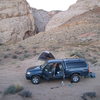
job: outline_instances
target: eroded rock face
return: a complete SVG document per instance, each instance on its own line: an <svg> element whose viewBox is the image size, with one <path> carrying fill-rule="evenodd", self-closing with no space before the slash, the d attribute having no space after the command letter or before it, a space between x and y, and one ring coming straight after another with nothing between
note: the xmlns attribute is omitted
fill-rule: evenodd
<svg viewBox="0 0 100 100"><path fill-rule="evenodd" d="M94 9L95 8L100 7L100 0L79 0L75 3L77 4L74 4L71 6L70 7L67 11L61 12L54 16L49 22L46 27L46 30L50 30L63 24L69 20L74 17L82 14L89 11Z"/></svg>
<svg viewBox="0 0 100 100"><path fill-rule="evenodd" d="M48 14L48 12L41 9L40 10L33 8L32 9L33 15L35 19L35 24L37 28L37 34L39 32L43 32L45 29L45 27L50 19L51 18Z"/></svg>
<svg viewBox="0 0 100 100"><path fill-rule="evenodd" d="M19 58L23 56L24 58L24 55L22 55L28 51L29 51L30 55L36 55L43 51L47 50L50 51L55 52L52 54L56 55L56 58L67 58L75 56L76 57L86 58L87 60L93 64L98 65L100 65L100 7L96 7L98 8L95 8L79 15L77 16L75 16L69 20L65 22L61 25L60 26L48 31L42 32L32 37L28 38L23 41L22 41L14 46L15 47L11 46L6 47L9 48L12 50L13 47L15 51L11 51L8 52L9 49L5 49L5 48L3 49L2 45L0 48L0 51L3 52L4 52L4 49L6 54L4 55L10 54L10 53L15 56L17 50L17 55L18 54L20 53L20 51L22 52L20 56L19 54L18 57ZM7 56L3 56L2 54L1 52L0 60L1 58L1 60ZM28 35L31 32L27 32ZM25 52L23 51L24 49L25 51Z"/></svg>
<svg viewBox="0 0 100 100"><path fill-rule="evenodd" d="M37 30L36 31L37 33L45 31L45 28L47 24L53 16L59 12L61 12L59 10L51 11L50 12L40 9L38 9L32 8L33 15L35 19L35 23Z"/></svg>
<svg viewBox="0 0 100 100"><path fill-rule="evenodd" d="M62 56L63 54L63 58L74 57L72 56L78 57L85 58L91 63L95 64L95 63L99 65L100 59L100 25L100 7L98 7L94 9L77 16L74 17L68 21L61 25L60 26L48 31L42 32L41 33L27 39L23 41L20 45L23 45L29 49L29 45L31 49L31 45L33 50L33 46L36 51L40 53L41 52L46 50L54 52L58 52L57 53L58 56L58 54ZM60 57L61 56L57 57L60 58ZM55 53L54 54L56 55Z"/></svg>
<svg viewBox="0 0 100 100"><path fill-rule="evenodd" d="M14 43L18 41L22 40L34 34L35 34L34 18L33 18L31 10L27 2L25 1L27 0L0 0L0 43L4 44L5 43Z"/></svg>

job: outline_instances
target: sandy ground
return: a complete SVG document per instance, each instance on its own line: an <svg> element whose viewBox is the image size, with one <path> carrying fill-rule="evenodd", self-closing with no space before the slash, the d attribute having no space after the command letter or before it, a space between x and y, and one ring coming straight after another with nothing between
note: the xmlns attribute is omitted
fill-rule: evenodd
<svg viewBox="0 0 100 100"><path fill-rule="evenodd" d="M33 67L31 66L37 65L37 60L34 60L37 58L32 58L34 59L30 59L23 61L15 62L11 62L1 65L0 66L0 91L3 92L9 85L15 84L19 84L23 86L25 90L30 90L32 93L32 98L27 99L20 97L17 93L16 95L12 95L2 96L2 93L0 95L0 100L82 100L81 97L81 95L85 92L94 92L92 91L98 92L100 88L100 67L91 67L91 71L95 72L96 74L96 78L85 78L87 79L82 78L80 82L75 84L71 84L69 80L65 80L63 85L61 85L61 81L63 80L48 81L44 81L42 82L38 85L34 85L29 81L25 79L25 72L28 67ZM40 63L39 61L38 64ZM57 88L58 87L60 88Z"/></svg>

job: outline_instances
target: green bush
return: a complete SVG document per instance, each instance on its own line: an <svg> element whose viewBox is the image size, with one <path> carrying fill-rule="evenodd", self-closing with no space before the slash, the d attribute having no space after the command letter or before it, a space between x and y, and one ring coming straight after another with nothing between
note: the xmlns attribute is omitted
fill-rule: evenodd
<svg viewBox="0 0 100 100"><path fill-rule="evenodd" d="M22 86L18 85L13 85L9 86L6 90L5 88L4 95L11 94L15 94L23 90L24 88Z"/></svg>
<svg viewBox="0 0 100 100"><path fill-rule="evenodd" d="M32 97L32 92L28 91L23 91L19 93L20 96L30 98Z"/></svg>

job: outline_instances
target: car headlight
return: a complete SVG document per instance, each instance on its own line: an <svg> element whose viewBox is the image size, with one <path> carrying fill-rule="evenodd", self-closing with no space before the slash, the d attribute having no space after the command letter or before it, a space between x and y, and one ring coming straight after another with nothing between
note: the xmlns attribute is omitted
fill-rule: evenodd
<svg viewBox="0 0 100 100"><path fill-rule="evenodd" d="M28 72L26 74L30 75L32 73Z"/></svg>

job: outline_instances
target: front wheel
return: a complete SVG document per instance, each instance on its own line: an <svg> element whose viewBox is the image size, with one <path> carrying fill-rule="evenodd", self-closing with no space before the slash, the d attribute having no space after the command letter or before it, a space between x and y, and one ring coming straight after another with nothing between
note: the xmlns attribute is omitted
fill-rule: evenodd
<svg viewBox="0 0 100 100"><path fill-rule="evenodd" d="M33 76L31 80L33 84L39 84L40 82L40 77L38 76Z"/></svg>
<svg viewBox="0 0 100 100"><path fill-rule="evenodd" d="M73 74L71 77L71 82L76 83L78 83L80 80L80 76L77 74Z"/></svg>

